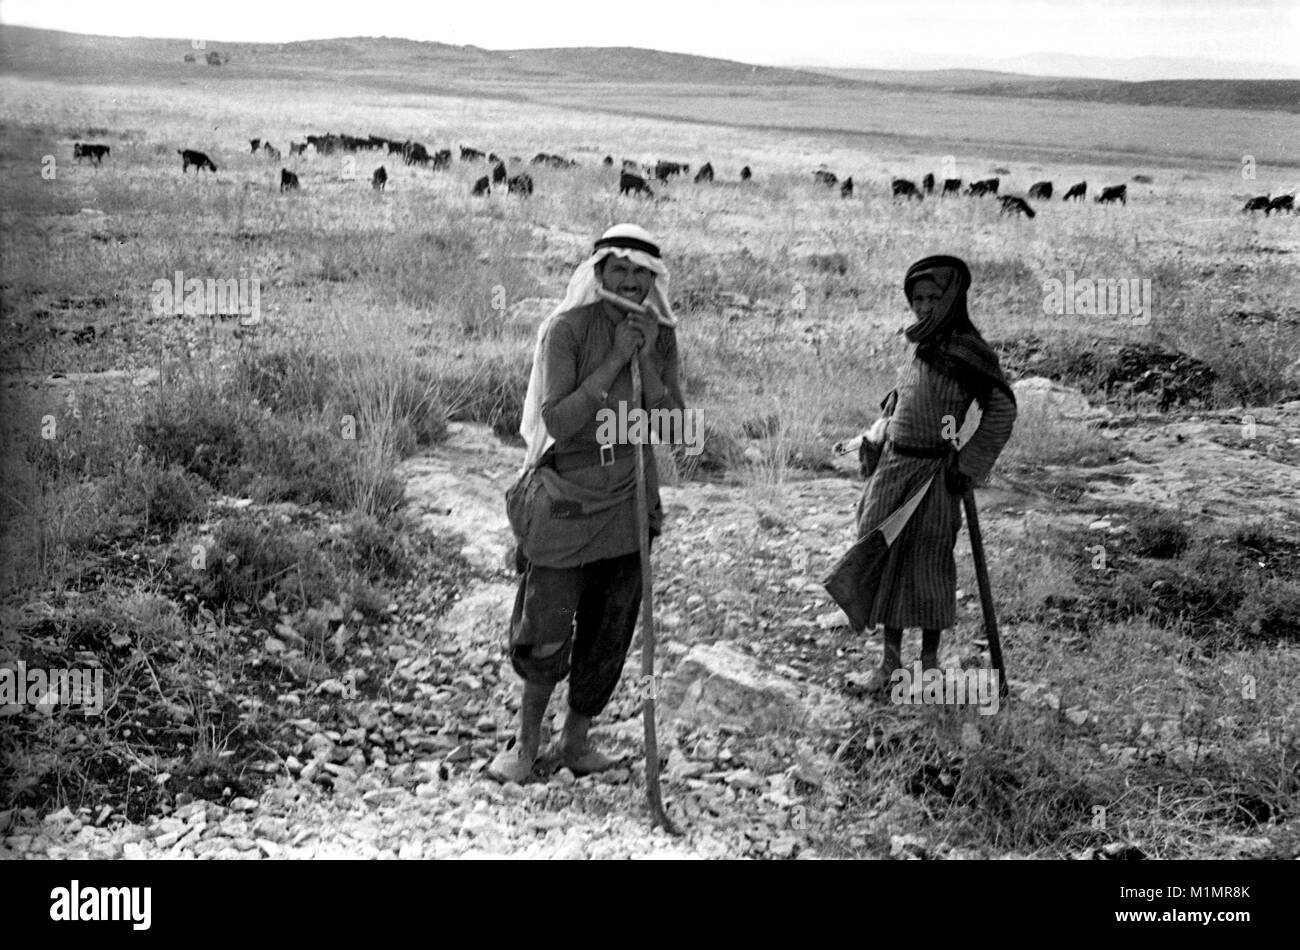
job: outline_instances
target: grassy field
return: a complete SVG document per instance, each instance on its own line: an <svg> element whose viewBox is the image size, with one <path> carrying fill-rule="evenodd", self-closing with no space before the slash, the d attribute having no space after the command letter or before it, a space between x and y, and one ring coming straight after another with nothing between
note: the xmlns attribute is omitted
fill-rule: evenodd
<svg viewBox="0 0 1300 950"><path fill-rule="evenodd" d="M709 421L703 474L766 493L828 465L831 444L869 424L906 350L896 332L908 320L900 277L923 254L955 252L973 266L972 316L990 341L1037 339L1052 354L1088 353L1101 341L1121 341L1191 355L1213 368L1216 383L1203 409L1263 406L1300 396L1300 217L1241 215L1246 196L1292 190L1300 179L1295 121L1279 114L935 97L927 93L772 87L719 90L554 83L541 99L516 76L457 95L404 91L398 73L351 85L344 71L332 79L217 77L87 83L0 75L0 337L3 341L3 596L29 635L31 603L51 603L112 573L128 625L145 595L185 593L206 610L254 604L271 591L303 612L329 602L373 619L414 556L399 538L397 459L437 444L449 418L488 422L508 436L516 429L536 325L598 234L615 221L636 221L662 237L679 315L687 398ZM1279 684L1251 724L1227 717L1222 682L1207 674L1180 691L1142 698L1136 670L1158 681L1188 633L1176 624L1145 626L1109 627L1092 652L1047 637L1044 656L1075 669L1119 669L1079 704L1125 710L1095 738L1119 750L1154 716L1210 737L1219 757L1204 775L1180 759L1188 789L1207 774L1214 792L1143 812L1142 828L1171 855L1218 853L1194 822L1231 807L1232 794L1293 803L1297 785L1293 704ZM1084 766L1051 729L1024 720L986 737L977 796L1007 796L1006 774L1018 771L1034 793L1011 818L946 826L951 837L1052 855L1069 849L1049 815ZM484 166L455 162L445 173L406 167L379 153L272 160L248 154L248 138L270 139L287 157L289 141L326 130L419 139L433 149L463 144L525 159L542 150L578 159L576 170L533 169L534 197L469 195ZM1002 193L1024 193L1035 180L1129 185L1128 207L1038 202L1034 220L1003 217L988 199L892 201L889 178L941 174L945 155L964 179L1002 175ZM152 313L151 287L179 270L188 276L261 280L261 325L237 339L228 322ZM1045 314L1043 283L1069 273L1105 279L1150 279L1151 321ZM1045 624L1042 604L1057 586L1079 598L1069 546L1057 555L1006 537L1013 555L997 580L1025 624ZM1007 453L1012 472L1034 473L1047 463L1084 466L1103 448L1092 430L1027 412ZM211 507L218 494L315 507L343 519L341 536L316 550L310 532L282 542ZM710 187L676 179L655 202L620 197L602 157L712 162L720 180ZM1295 669L1295 649L1233 641L1231 659L1268 657L1275 670ZM197 544L230 570L182 584L177 566ZM116 385L36 386L47 374L128 372ZM851 200L812 183L811 170L824 163L858 187ZM181 175L179 148L204 150L220 172ZM111 145L102 168L71 160L74 140ZM1152 767L1130 800L1142 808L1165 777ZM281 164L300 175L301 193L278 193ZM367 179L380 163L390 175L387 193L373 193ZM1275 580L1274 606L1295 597L1294 578ZM871 790L897 779L887 768L864 778ZM1242 180L1241 155L1257 158L1257 179ZM924 749L952 740L941 723ZM1158 645L1159 663L1139 643Z"/></svg>

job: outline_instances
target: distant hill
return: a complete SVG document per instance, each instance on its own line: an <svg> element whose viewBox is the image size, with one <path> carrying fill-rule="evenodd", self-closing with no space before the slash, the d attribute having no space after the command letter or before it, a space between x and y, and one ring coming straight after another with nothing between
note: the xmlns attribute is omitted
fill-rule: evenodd
<svg viewBox="0 0 1300 950"><path fill-rule="evenodd" d="M1017 73L974 69L962 69L908 70L888 69L808 67L812 71L835 77L873 84L956 91L964 90L1002 82L1035 81L1035 77ZM1041 80L1045 82L1058 81L1060 77L1048 77Z"/></svg>
<svg viewBox="0 0 1300 950"><path fill-rule="evenodd" d="M1260 110L1300 113L1300 80L1169 80L1138 82L1067 80L1034 80L992 84L979 90L979 94L1023 98L1065 99L1137 105L1156 105L1206 108Z"/></svg>
<svg viewBox="0 0 1300 950"><path fill-rule="evenodd" d="M1058 51L1029 53L1011 57L995 57L977 54L950 54L891 47L887 49L860 49L851 54L860 66L850 66L848 56L834 62L823 59L785 59L772 64L794 69L848 72L866 71L939 73L961 71L1008 74L1024 77L1071 78L1136 82L1195 79L1258 80L1300 80L1300 61L1279 56L1277 61L1233 61L1202 57L1145 56L1128 58L1081 55ZM1285 42L1274 44L1277 51L1286 49ZM1261 51L1269 56L1272 49Z"/></svg>
<svg viewBox="0 0 1300 950"><path fill-rule="evenodd" d="M163 67L172 72L189 52L202 59L209 49L231 56L230 65L243 75L285 76L327 72L333 80L343 73L363 74L412 72L412 78L451 83L494 81L616 82L646 84L783 85L831 87L855 84L853 80L819 73L750 64L698 56L633 48L589 48L494 50L396 38L359 37L277 43L208 43L206 50L192 50L189 40L105 37L7 26L0 28L0 70L17 73L35 73L51 78L126 78L143 70L148 73Z"/></svg>
<svg viewBox="0 0 1300 950"><path fill-rule="evenodd" d="M597 81L613 82L734 85L758 84L767 85L835 86L855 82L852 78L840 77L820 72L757 65L694 55L624 47L620 48L572 48L507 50L493 54L504 57L512 67L551 74L558 78L581 77Z"/></svg>
<svg viewBox="0 0 1300 950"><path fill-rule="evenodd" d="M117 38L8 26L0 27L0 71L68 81L128 82L143 79L166 81L190 77L218 83L228 76L302 79L332 83L347 81L408 89L477 91L512 82L532 85L609 83L690 86L704 90L728 87L908 88L968 95L1150 105L1300 112L1300 80L1168 80L1137 82L1035 76L983 70L810 70L761 66L707 57L634 48L582 48L495 50L386 37L361 37L279 43L209 43L206 50L194 50L187 39ZM231 58L226 67L208 67L201 62L209 50ZM184 64L185 54L195 54L199 64Z"/></svg>
<svg viewBox="0 0 1300 950"><path fill-rule="evenodd" d="M1278 111L1300 114L1300 80L1228 80L1224 79L1129 81L1033 76L977 70L905 71L853 69L817 70L836 77L879 85L974 95L1020 98L1054 99L1128 104Z"/></svg>

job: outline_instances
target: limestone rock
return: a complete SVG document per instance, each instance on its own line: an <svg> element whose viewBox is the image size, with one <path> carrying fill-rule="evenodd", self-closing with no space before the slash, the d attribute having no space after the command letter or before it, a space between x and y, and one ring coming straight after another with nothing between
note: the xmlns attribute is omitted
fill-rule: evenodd
<svg viewBox="0 0 1300 950"><path fill-rule="evenodd" d="M1098 423L1112 418L1112 413L1103 406L1093 407L1081 392L1044 377L1028 377L1015 382L1012 387L1016 395L1017 403L1023 410L1026 406L1048 408L1060 417L1084 423Z"/></svg>
<svg viewBox="0 0 1300 950"><path fill-rule="evenodd" d="M694 646L661 688L660 697L665 710L684 723L712 726L726 725L757 732L787 728L834 728L848 720L847 706L842 698L818 688L796 683L791 680L763 670L755 660L724 644Z"/></svg>

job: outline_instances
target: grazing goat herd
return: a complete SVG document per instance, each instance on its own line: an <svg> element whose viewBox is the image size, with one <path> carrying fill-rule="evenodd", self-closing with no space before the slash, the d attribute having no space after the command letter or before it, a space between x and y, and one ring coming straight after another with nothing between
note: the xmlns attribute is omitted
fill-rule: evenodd
<svg viewBox="0 0 1300 950"><path fill-rule="evenodd" d="M442 170L450 168L453 151L444 149L431 153L424 144L410 140L400 141L373 135L362 137L334 133L306 136L303 142L290 141L289 156L328 155L338 152L386 151L386 155L400 155L405 165ZM487 197L494 187L505 183L508 194L533 195L534 181L526 171L509 175L506 160L494 153L460 145L458 154L462 162L483 161L492 166L492 173L478 178L471 187L471 196ZM690 164L663 160L644 166L625 158L620 168L619 195L655 197L650 182L666 185L677 175L690 175ZM891 179L892 197L920 201L937 191L940 197L963 195L963 179L949 178L939 181L930 173L925 175L920 186L906 178ZM1032 219L1036 213L1024 197L999 193L1001 178L995 177L969 182L964 194L971 197L997 196L1003 214L1020 214ZM1242 212L1296 213L1295 192L1276 196L1265 195L1249 198ZM830 188L839 187L842 198L852 198L855 189L852 176L840 181L837 175L824 166L813 172L814 183ZM205 153L191 149L180 149L183 175L191 167L216 173L218 168ZM99 166L111 150L108 145L77 142L73 147L74 160L89 159ZM562 169L578 167L579 162L542 151L531 159L530 165ZM1127 203L1127 184L1104 187L1094 200L1100 204ZM268 141L255 137L249 140L250 153L278 161L283 154ZM1051 181L1038 181L1028 189L1027 198L1050 202L1055 188ZM1065 190L1062 201L1086 201L1088 182L1082 180ZM297 173L281 168L280 192L301 189ZM374 170L370 183L377 192L385 190L390 176L383 165ZM697 185L715 182L715 170L707 161L697 171L693 180ZM748 164L740 170L739 179L743 184L754 177ZM606 154L601 165L612 168L615 158ZM522 157L510 156L509 163L522 164ZM1137 175L1134 181L1149 182L1148 176Z"/></svg>
<svg viewBox="0 0 1300 950"><path fill-rule="evenodd" d="M965 196L976 197L992 196L998 198L1002 214L1020 214L1032 219L1036 213L1025 198L1015 195L998 195L1002 179L994 177L970 182L965 191ZM931 172L924 176L920 188L912 180L897 178L891 181L892 196L896 198L923 200L926 195L933 195L940 184ZM1107 204L1118 202L1127 206L1127 184L1105 187L1095 199L1096 203ZM1050 181L1040 181L1033 184L1027 192L1028 198L1050 201L1054 193L1054 184ZM949 178L942 180L939 197L961 196L963 179ZM1063 195L1062 201L1085 201L1087 192L1087 181L1082 181L1070 186ZM836 182L832 173L822 171L814 175L829 176L829 183L824 176L816 180L832 185ZM847 185L850 194L852 180L848 178ZM843 186L840 193L847 197ZM1138 181L1145 176L1137 176Z"/></svg>

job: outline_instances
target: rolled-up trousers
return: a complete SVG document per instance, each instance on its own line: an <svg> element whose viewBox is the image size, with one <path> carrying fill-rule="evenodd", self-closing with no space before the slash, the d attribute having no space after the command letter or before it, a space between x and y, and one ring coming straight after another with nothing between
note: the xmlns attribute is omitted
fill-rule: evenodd
<svg viewBox="0 0 1300 950"><path fill-rule="evenodd" d="M520 558L523 569L511 619L508 647L513 668L526 682L555 685L569 675L568 703L573 712L593 717L602 712L616 689L633 637L642 595L641 565L639 552L563 569L540 567ZM558 643L564 646L546 657L534 657L533 647Z"/></svg>

